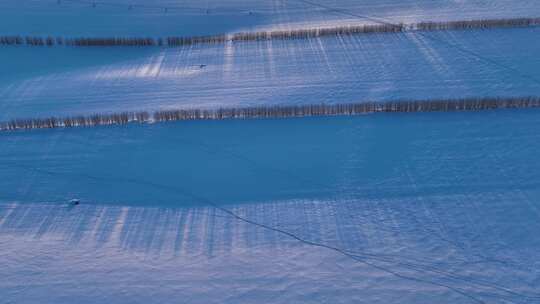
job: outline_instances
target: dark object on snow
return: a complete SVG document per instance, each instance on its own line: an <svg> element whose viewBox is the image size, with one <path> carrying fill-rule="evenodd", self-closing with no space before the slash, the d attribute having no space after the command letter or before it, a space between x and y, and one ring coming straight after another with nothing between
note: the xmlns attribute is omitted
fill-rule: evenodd
<svg viewBox="0 0 540 304"><path fill-rule="evenodd" d="M201 64L199 65L200 69L201 69L207 66L205 64Z"/></svg>
<svg viewBox="0 0 540 304"><path fill-rule="evenodd" d="M70 205L78 205L80 204L80 200L78 199L71 199L69 202Z"/></svg>

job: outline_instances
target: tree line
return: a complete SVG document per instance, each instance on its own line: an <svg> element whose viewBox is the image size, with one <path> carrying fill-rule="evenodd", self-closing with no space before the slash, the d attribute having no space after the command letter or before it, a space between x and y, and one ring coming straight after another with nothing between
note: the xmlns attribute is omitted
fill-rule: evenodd
<svg viewBox="0 0 540 304"><path fill-rule="evenodd" d="M437 22L433 21L405 24L373 24L349 25L336 27L272 31L246 32L237 33L230 35L223 34L203 36L181 37L170 36L165 38L159 37L84 37L70 38L47 36L22 36L12 35L0 36L0 45L54 46L76 46L80 47L97 46L164 46L173 47L197 44L222 44L226 42L272 40L308 39L318 37L352 35L376 33L392 33L408 31L458 30L469 29L479 29L513 27L527 27L540 25L540 18L509 18L505 19L487 19Z"/></svg>
<svg viewBox="0 0 540 304"><path fill-rule="evenodd" d="M236 107L212 109L185 109L156 111L152 113L147 111L114 113L110 114L98 114L62 117L15 119L5 122L0 122L0 130L19 130L82 127L106 125L119 125L131 123L147 123L186 120L211 120L234 119L277 118L321 116L354 115L383 112L395 112L399 113L414 112L439 112L462 111L474 111L496 109L521 108L533 108L540 107L540 97L513 97L509 98L497 97L480 98L447 99L433 100L394 101L386 102L367 102L340 104L317 104L295 105L258 106L254 107Z"/></svg>

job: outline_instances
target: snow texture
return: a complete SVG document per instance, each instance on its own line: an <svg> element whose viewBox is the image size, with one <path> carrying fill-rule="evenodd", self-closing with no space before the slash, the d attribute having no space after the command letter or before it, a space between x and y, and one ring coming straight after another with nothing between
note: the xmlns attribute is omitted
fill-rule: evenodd
<svg viewBox="0 0 540 304"><path fill-rule="evenodd" d="M433 113L368 115L362 117L171 123L158 125L8 133L2 134L0 228L0 295L7 303L134 302L218 303L289 302L322 303L539 303L539 222L539 162L533 161L540 152L538 133L540 110L508 110L477 113ZM74 206L68 204L70 198L79 198L82 204Z"/></svg>
<svg viewBox="0 0 540 304"><path fill-rule="evenodd" d="M0 133L0 303L473 303L540 303L540 137L540 110L503 110L472 113L434 113L378 114L353 117L181 122L156 124ZM540 95L539 28L506 29L365 35L304 40L239 43L171 48L56 48L0 47L0 119L178 108L348 102L467 97ZM0 0L0 35L131 36L201 35L247 31L373 23L373 18L394 22L409 22L540 16L538 0L337 0L333 1L161 0ZM79 206L68 203L79 198Z"/></svg>
<svg viewBox="0 0 540 304"><path fill-rule="evenodd" d="M170 0L5 0L0 3L1 34L89 36L200 35L259 30L279 30L310 27L331 26L374 22L370 18L374 17L397 23L433 20L439 21L473 19L525 17L540 17L540 7L536 0L454 0L338 0L330 1L296 0L228 0L186 1Z"/></svg>
<svg viewBox="0 0 540 304"><path fill-rule="evenodd" d="M207 108L283 104L341 103L406 99L439 99L461 97L540 95L540 60L536 54L540 51L539 28L502 29L395 34L379 34L306 40L229 43L222 45L199 45L172 49L102 48L38 48L12 47L0 48L0 62L14 73L0 75L0 119L70 115L129 111L186 108Z"/></svg>

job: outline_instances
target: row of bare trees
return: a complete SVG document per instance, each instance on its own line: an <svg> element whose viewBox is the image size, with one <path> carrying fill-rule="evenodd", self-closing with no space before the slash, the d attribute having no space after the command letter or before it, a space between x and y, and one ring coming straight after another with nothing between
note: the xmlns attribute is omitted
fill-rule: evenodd
<svg viewBox="0 0 540 304"><path fill-rule="evenodd" d="M208 36L204 36L186 37L167 37L167 42L168 46L178 46L198 44L219 44L223 43L228 40L226 35L212 35Z"/></svg>
<svg viewBox="0 0 540 304"><path fill-rule="evenodd" d="M287 40L292 39L307 39L317 37L364 34L371 33L393 33L414 30L426 31L437 30L474 29L505 27L523 27L540 25L540 18L514 18L512 19L492 19L434 22L424 22L409 24L375 24L353 25L325 28L320 28L274 31L250 32L243 32L230 35L221 34L217 35L185 37L170 37L162 38L140 37L89 37L69 38L46 36L0 36L0 45L52 46L56 45L79 46L85 47L90 46L167 46L171 47L198 44L220 44L231 41Z"/></svg>
<svg viewBox="0 0 540 304"><path fill-rule="evenodd" d="M52 46L56 45L79 46L158 46L163 45L163 40L160 38L156 39L152 38L132 38L128 37L94 38L69 38L46 36L47 37L35 36L0 36L0 45L17 45L40 46Z"/></svg>
<svg viewBox="0 0 540 304"><path fill-rule="evenodd" d="M405 101L379 102L370 102L343 104L315 104L288 106L268 106L237 108L224 108L213 110L188 109L161 111L156 112L152 115L154 121L196 120L217 119L260 118L270 118L316 116L351 115L379 112L425 112L448 111L468 111L507 108L527 108L540 106L540 98L534 97L522 97L520 98L480 98L460 99Z"/></svg>
<svg viewBox="0 0 540 304"><path fill-rule="evenodd" d="M66 45L75 46L160 46L164 44L161 38L156 39L152 38L141 38L119 37L113 37L109 38L80 38L66 39L65 42Z"/></svg>
<svg viewBox="0 0 540 304"><path fill-rule="evenodd" d="M326 28L303 29L293 30L258 32L245 32L234 34L230 40L235 41L271 40L306 39L327 36L348 35L374 33L403 32L406 28L404 24L390 24L374 25L370 25L354 25Z"/></svg>
<svg viewBox="0 0 540 304"><path fill-rule="evenodd" d="M437 22L421 22L413 25L415 29L420 30L444 30L467 29L478 29L493 28L516 27L525 27L536 26L540 25L540 18L511 18L507 19L487 19L475 20L459 21Z"/></svg>
<svg viewBox="0 0 540 304"><path fill-rule="evenodd" d="M151 118L149 112L121 112L123 113L103 114L94 114L87 116L83 115L59 118L60 117L20 119L16 119L0 124L0 130L34 129L41 129L65 127L84 127L106 125L119 125L137 121L140 122L149 122Z"/></svg>
<svg viewBox="0 0 540 304"><path fill-rule="evenodd" d="M210 120L233 119L264 118L276 118L318 116L353 115L380 112L419 112L472 111L509 108L527 108L540 107L540 97L515 97L509 98L494 97L490 98L475 98L431 100L377 102L371 102L340 104L317 104L282 106L267 106L213 109L186 109L158 111L153 113L147 112L126 112L110 114L95 114L87 116L78 116L59 118L45 118L15 119L8 122L0 123L0 130L38 129L66 127L83 127L105 125L118 125L136 122L142 123L187 120Z"/></svg>

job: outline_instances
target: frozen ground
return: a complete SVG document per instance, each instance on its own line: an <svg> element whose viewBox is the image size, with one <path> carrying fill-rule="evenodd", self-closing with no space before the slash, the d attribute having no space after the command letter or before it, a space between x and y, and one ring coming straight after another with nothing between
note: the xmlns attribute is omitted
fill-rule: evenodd
<svg viewBox="0 0 540 304"><path fill-rule="evenodd" d="M0 166L1 170L0 199L15 202L63 202L77 196L88 202L115 204L176 206L180 200L183 205L200 202L199 193L209 200L225 203L303 199L321 199L357 196L374 198L415 196L418 192L428 195L440 195L520 188L535 189L540 179L539 163L533 161L540 147L537 143L538 111L507 111L475 113L370 115L358 117L231 121L204 121L49 131L1 132Z"/></svg>
<svg viewBox="0 0 540 304"><path fill-rule="evenodd" d="M117 112L133 110L152 110L184 107L193 108L281 104L359 102L368 100L429 99L459 97L540 95L540 61L536 54L540 51L539 28L527 28L395 34L380 34L306 40L229 43L225 45L202 45L178 48L44 48L12 47L0 48L0 63L11 72L0 75L0 119L57 115L87 114L95 112Z"/></svg>
<svg viewBox="0 0 540 304"><path fill-rule="evenodd" d="M372 22L366 17L376 17L395 22L412 22L430 20L444 20L521 17L540 17L540 6L536 0L406 0L402 1L390 0L335 0L331 1L293 0L228 0L186 1L157 0L5 0L0 2L0 19L3 25L0 29L0 34L94 36L123 35L200 35L252 30L284 29L335 25L366 22ZM337 13L333 9L343 10L347 14Z"/></svg>
<svg viewBox="0 0 540 304"><path fill-rule="evenodd" d="M93 303L97 302L124 303L174 302L179 303L252 303L256 301L282 303L540 303L539 222L539 137L540 111L505 111L474 113L384 115L307 119L169 123L160 125L1 133L0 182L0 303ZM69 198L80 197L83 203L75 207L65 204ZM320 245L346 251L348 256Z"/></svg>
<svg viewBox="0 0 540 304"><path fill-rule="evenodd" d="M540 303L540 134L540 110L510 110L473 113L417 113L272 120L206 121L0 133L0 303L433 303ZM171 48L60 48L0 47L0 119L191 107L214 107L459 97L540 95L539 28L526 28L373 35ZM199 35L255 30L299 28L365 22L372 16L394 22L540 16L540 6L536 0L384 0L282 1L212 0L205 1L137 0L0 0L0 34L90 36L136 36ZM81 198L80 206L66 204L71 198Z"/></svg>

